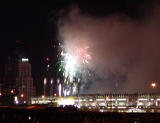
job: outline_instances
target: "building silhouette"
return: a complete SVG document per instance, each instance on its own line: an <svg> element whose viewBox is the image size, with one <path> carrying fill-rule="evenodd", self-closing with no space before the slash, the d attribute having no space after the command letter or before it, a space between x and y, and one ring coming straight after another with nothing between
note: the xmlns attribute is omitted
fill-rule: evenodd
<svg viewBox="0 0 160 123"><path fill-rule="evenodd" d="M22 53L17 52L10 56L8 58L8 62L5 66L5 73L3 81L2 94L2 95L4 98L4 103L11 104L30 104L31 102L31 97L35 96L35 88L33 85L33 81L31 69L31 64L29 63L29 59L25 57L24 56Z"/></svg>

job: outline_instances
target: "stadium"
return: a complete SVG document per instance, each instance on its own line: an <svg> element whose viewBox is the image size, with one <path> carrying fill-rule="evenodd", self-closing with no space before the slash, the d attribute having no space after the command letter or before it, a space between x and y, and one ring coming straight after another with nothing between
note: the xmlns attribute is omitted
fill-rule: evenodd
<svg viewBox="0 0 160 123"><path fill-rule="evenodd" d="M87 110L105 112L160 112L160 94L102 94L94 94L92 95L84 95L68 97L35 97L31 99L31 103L32 105L37 104L50 104L56 107L63 106L71 105L83 110L83 109Z"/></svg>

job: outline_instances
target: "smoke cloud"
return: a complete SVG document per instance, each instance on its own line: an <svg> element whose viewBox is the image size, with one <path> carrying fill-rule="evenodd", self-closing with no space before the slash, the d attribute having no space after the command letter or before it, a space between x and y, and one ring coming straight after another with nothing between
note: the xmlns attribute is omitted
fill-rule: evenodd
<svg viewBox="0 0 160 123"><path fill-rule="evenodd" d="M64 41L65 51L72 53L74 52L73 47L77 46L82 47L89 46L92 53L93 58L88 67L94 71L96 76L94 80L90 83L89 87L90 88L81 93L105 93L109 92L120 93L134 93L143 92L147 93L156 92L160 92L159 87L155 88L154 89L150 87L150 83L155 80L160 87L160 22L160 10L158 7L154 7L151 14L147 15L143 18L132 18L125 14L113 13L106 16L100 17L94 16L81 10L79 6L75 5L69 8L69 12L63 16L60 17L58 23L58 28L59 40Z"/></svg>

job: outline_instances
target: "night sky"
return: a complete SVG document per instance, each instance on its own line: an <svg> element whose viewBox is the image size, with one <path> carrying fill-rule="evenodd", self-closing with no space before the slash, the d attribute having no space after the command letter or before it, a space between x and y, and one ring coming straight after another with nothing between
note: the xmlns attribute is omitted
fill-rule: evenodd
<svg viewBox="0 0 160 123"><path fill-rule="evenodd" d="M32 67L33 71L34 83L37 87L38 93L39 95L41 90L42 84L42 80L45 74L45 65L46 63L45 58L50 57L53 63L57 61L56 56L56 48L52 47L58 43L59 37L64 37L60 34L58 35L59 30L62 26L58 25L59 20L65 20L65 17L68 17L70 12L72 12L73 8L78 8L81 14L86 17L92 18L93 25L95 25L94 22L98 19L102 19L111 18L117 16L119 17L118 22L124 21L125 22L129 20L134 21L135 26L138 23L143 23L146 19L152 15L156 5L158 4L156 0L119 0L118 2L115 0L109 0L106 2L103 1L99 2L100 1L95 2L91 0L54 0L51 2L46 3L38 2L25 2L15 3L15 1L9 4L7 2L2 4L1 3L0 14L0 59L1 57L0 66L0 75L2 80L4 72L4 65L7 61L7 56L16 50L16 40L20 40L20 48L30 60ZM117 70L109 74L111 75L106 79L110 81L110 78L118 78L117 80L121 79L125 81L126 75L116 74ZM62 22L61 25L65 26L66 22ZM121 43L127 45L123 47L128 47L128 43ZM131 41L135 42L138 39L132 40ZM138 60L133 59L134 62ZM82 20L81 22L87 22ZM127 66L127 70L131 70L128 68ZM118 33L117 37L120 35ZM79 35L81 32L78 32ZM150 31L149 29L146 31ZM157 75L155 78L157 79ZM126 62L123 63L127 64ZM101 85L104 86L104 84Z"/></svg>
<svg viewBox="0 0 160 123"><path fill-rule="evenodd" d="M4 64L8 62L7 61L8 55L17 50L17 45L16 42L18 40L20 41L20 45L18 48L19 49L23 52L24 52L25 56L29 58L32 65L32 71L34 79L34 84L37 85L41 85L42 83L42 78L44 77L45 73L44 74L46 61L45 62L46 57L50 57L54 61L55 56L55 52L51 45L58 42L57 41L55 36L56 28L54 22L50 24L50 20L49 15L51 11L56 9L63 8L64 5L66 5L66 1L62 1L58 2L58 0L56 1L51 3L23 2L18 3L14 2L9 4L7 2L2 4L0 10L0 17L1 15L0 24L0 30L1 34L0 39L0 58L1 56L0 66L1 70L0 71L1 80L3 79L4 71ZM37 87L38 91L40 87Z"/></svg>

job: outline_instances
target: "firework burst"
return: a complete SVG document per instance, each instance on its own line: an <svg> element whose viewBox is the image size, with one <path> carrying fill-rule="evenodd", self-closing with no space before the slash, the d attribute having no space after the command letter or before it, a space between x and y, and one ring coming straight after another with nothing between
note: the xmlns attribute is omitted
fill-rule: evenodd
<svg viewBox="0 0 160 123"><path fill-rule="evenodd" d="M91 54L89 51L89 47L82 48L78 48L76 47L73 51L72 53L67 53L66 51L62 49L59 60L60 60L59 71L61 74L63 78L61 79L62 81L62 89L58 91L63 91L63 96L73 95L78 94L78 86L81 84L79 84L82 80L83 73L84 74L86 74L86 65L88 65L92 59Z"/></svg>

